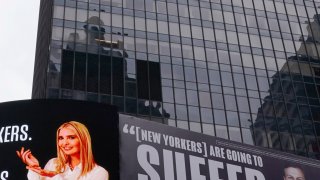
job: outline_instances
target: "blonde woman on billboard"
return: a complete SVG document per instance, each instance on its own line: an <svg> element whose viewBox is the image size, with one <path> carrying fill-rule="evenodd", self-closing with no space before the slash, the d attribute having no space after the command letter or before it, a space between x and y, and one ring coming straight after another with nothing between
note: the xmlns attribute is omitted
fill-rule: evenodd
<svg viewBox="0 0 320 180"><path fill-rule="evenodd" d="M39 162L32 154L30 150L26 150L22 147L20 151L17 151L17 154L26 165L29 171L27 176L29 180L96 180L108 180L109 178L108 172L102 167L95 163L92 151L91 142L91 138L88 129L82 124L78 122L74 121L70 121L63 124L58 128L56 135L57 153L57 158L50 159L43 169L40 167Z"/></svg>

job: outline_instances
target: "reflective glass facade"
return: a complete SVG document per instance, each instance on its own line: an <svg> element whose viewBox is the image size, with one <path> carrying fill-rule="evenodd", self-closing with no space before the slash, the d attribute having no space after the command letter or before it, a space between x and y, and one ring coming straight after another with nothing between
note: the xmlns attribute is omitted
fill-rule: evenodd
<svg viewBox="0 0 320 180"><path fill-rule="evenodd" d="M319 14L320 0L102 0L42 0L40 18L33 93L33 98L56 98L86 100L118 105L120 112L146 118L173 126L248 144L266 147L314 158L320 160L320 18Z"/></svg>

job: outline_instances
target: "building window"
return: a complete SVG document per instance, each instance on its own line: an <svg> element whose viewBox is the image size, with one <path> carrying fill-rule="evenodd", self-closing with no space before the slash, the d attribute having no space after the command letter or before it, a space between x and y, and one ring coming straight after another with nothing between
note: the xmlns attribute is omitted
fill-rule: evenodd
<svg viewBox="0 0 320 180"><path fill-rule="evenodd" d="M315 76L320 77L320 68L318 67L313 67Z"/></svg>
<svg viewBox="0 0 320 180"><path fill-rule="evenodd" d="M156 101L162 101L161 87L160 68L160 64L156 62L151 62L139 60L137 60L137 78L138 94L138 98L143 99L148 99Z"/></svg>

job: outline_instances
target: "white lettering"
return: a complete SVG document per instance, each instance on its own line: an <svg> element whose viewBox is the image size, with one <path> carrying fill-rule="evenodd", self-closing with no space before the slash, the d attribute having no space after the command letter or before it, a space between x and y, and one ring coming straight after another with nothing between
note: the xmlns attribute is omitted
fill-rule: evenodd
<svg viewBox="0 0 320 180"><path fill-rule="evenodd" d="M137 158L140 165L147 174L147 175L138 173L138 180L148 180L148 177L150 177L150 180L160 180L160 177L156 170L151 166L151 164L156 165L160 165L159 160L159 156L157 151L154 147L147 145L140 145L137 150ZM148 162L148 157L150 158L150 162Z"/></svg>
<svg viewBox="0 0 320 180"><path fill-rule="evenodd" d="M8 138L9 137L11 133L10 132L11 126L7 126L5 129L4 140L4 142L10 142Z"/></svg>
<svg viewBox="0 0 320 180"><path fill-rule="evenodd" d="M5 143L19 141L23 141L27 140L28 136L27 132L28 130L28 125L24 125L20 126L12 125L14 126L9 126L1 127L0 130L0 143Z"/></svg>
<svg viewBox="0 0 320 180"><path fill-rule="evenodd" d="M138 180L161 180L159 179L168 180L187 180L187 176L191 180L220 180L224 179L233 180L238 180L238 177L243 177L244 175L246 180L265 180L264 175L259 171L254 169L248 168L244 168L244 171L241 166L217 161L191 155L185 155L184 153L174 152L170 150L166 149L162 150L163 159L161 161L158 150L153 147L149 145L139 145L137 152L138 163L144 172L138 174ZM233 159L241 157L236 152L234 156L231 151L227 155ZM218 151L221 155L222 149L219 148L213 151L216 155ZM258 165L260 160L256 157ZM205 174L207 168L209 174ZM164 172L159 173L162 168ZM187 166L186 168L186 162L189 162ZM167 139L169 143L169 136ZM186 158L190 158L187 161ZM227 177L223 176L227 175Z"/></svg>
<svg viewBox="0 0 320 180"><path fill-rule="evenodd" d="M162 138L163 136L165 146L168 146L180 149L189 151L194 152L201 153L199 154L203 153L203 148L204 148L202 143L198 142L197 142L190 140L185 139L172 136L170 136L163 134Z"/></svg>
<svg viewBox="0 0 320 180"><path fill-rule="evenodd" d="M174 172L173 157L172 151L167 150L163 150L164 167L164 170L165 180L175 180L174 176Z"/></svg>
<svg viewBox="0 0 320 180"><path fill-rule="evenodd" d="M253 169L247 168L245 168L246 180L265 180L265 178L263 174L259 171Z"/></svg>
<svg viewBox="0 0 320 180"><path fill-rule="evenodd" d="M202 158L190 155L189 157L190 159L190 164L191 176L191 180L206 180L206 177L200 174L200 164L205 165L205 161L204 158Z"/></svg>
<svg viewBox="0 0 320 180"><path fill-rule="evenodd" d="M210 146L210 156L221 158L225 159L225 152L224 148L222 148L215 146Z"/></svg>
<svg viewBox="0 0 320 180"><path fill-rule="evenodd" d="M228 180L237 180L237 173L241 173L242 172L241 167L241 166L234 165L230 164L227 164L228 174Z"/></svg>
<svg viewBox="0 0 320 180"><path fill-rule="evenodd" d="M176 162L176 166L177 180L185 180L187 179L186 176L185 158L184 154L182 153L175 152Z"/></svg>
<svg viewBox="0 0 320 180"><path fill-rule="evenodd" d="M254 165L256 166L263 167L263 161L261 157L260 156L252 155L254 159Z"/></svg>
<svg viewBox="0 0 320 180"><path fill-rule="evenodd" d="M252 165L251 155L246 153L241 152L233 150L231 150L227 149L226 152L228 161L229 160L230 160L238 162L245 163L251 165Z"/></svg>
<svg viewBox="0 0 320 180"><path fill-rule="evenodd" d="M29 128L28 129L28 125L22 125L21 127L21 131L20 140L23 141L27 140L28 136L27 132Z"/></svg>
<svg viewBox="0 0 320 180"><path fill-rule="evenodd" d="M0 143L3 143L2 135L5 127L1 127L0 132Z"/></svg>
<svg viewBox="0 0 320 180"><path fill-rule="evenodd" d="M2 171L0 174L0 176L1 180L7 180L9 177L9 172L7 171Z"/></svg>
<svg viewBox="0 0 320 180"><path fill-rule="evenodd" d="M161 140L161 134L159 133L154 132L145 130L141 130L141 140L144 141L155 143L156 143L160 144Z"/></svg>
<svg viewBox="0 0 320 180"><path fill-rule="evenodd" d="M12 126L11 136L10 141L13 142L14 141L18 141L19 137L18 135L19 131L19 126Z"/></svg>
<svg viewBox="0 0 320 180"><path fill-rule="evenodd" d="M219 173L218 169L224 169L223 164L222 162L212 160L208 160L209 164L209 170L210 180L223 180L219 178Z"/></svg>

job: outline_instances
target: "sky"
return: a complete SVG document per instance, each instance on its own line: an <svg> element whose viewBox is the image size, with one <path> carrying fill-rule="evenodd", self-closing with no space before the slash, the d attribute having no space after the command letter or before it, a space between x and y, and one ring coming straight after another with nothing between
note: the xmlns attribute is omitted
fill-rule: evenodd
<svg viewBox="0 0 320 180"><path fill-rule="evenodd" d="M34 63L36 39L39 9L40 0L0 0L0 102L4 102L31 98Z"/></svg>

